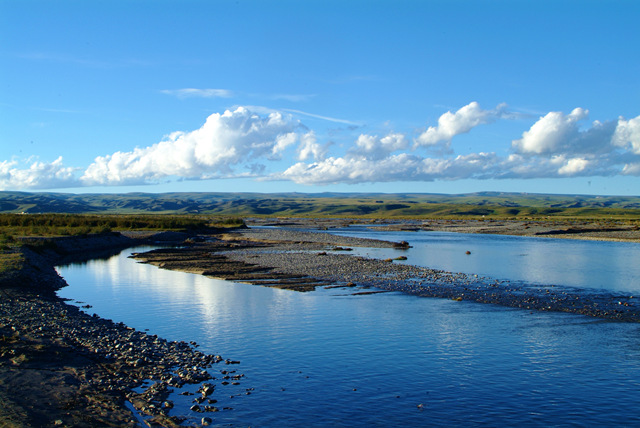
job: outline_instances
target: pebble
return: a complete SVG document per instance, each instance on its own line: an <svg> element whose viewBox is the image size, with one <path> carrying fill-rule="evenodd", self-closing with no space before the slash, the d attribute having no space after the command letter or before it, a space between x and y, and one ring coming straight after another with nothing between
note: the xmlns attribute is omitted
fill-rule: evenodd
<svg viewBox="0 0 640 428"><path fill-rule="evenodd" d="M79 355L90 355L95 364L108 365L113 368L96 376L86 376L83 395L87 396L117 393L133 404L139 412L148 416L160 416L171 418L167 413L175 406L167 398L171 389L190 384L202 383L200 390L203 398L214 394L215 384L202 382L213 380L209 371L213 365L225 361L219 356L206 354L196 350L194 345L186 342L170 342L112 321L89 315L57 298L45 298L27 293L19 298L4 298L0 300L0 334L8 336L10 332L17 337L34 338L41 341L64 344ZM1 358L13 358L19 366L20 361L5 351ZM229 364L240 364L237 360L227 360ZM180 394L191 395L189 391L175 392ZM196 411L200 406L194 405L191 409ZM155 383L147 380L156 379Z"/></svg>

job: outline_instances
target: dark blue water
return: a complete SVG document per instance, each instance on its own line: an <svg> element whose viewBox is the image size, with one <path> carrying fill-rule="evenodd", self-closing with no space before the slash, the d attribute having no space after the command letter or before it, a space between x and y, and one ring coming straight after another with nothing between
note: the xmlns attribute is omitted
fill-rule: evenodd
<svg viewBox="0 0 640 428"><path fill-rule="evenodd" d="M218 386L216 390L217 406L234 408L211 415L219 426L495 426L640 425L640 330L637 324L607 322L576 315L532 312L466 302L421 298L394 293L358 296L349 296L350 290L335 289L304 293L219 281L191 274L161 270L126 258L127 252L107 260L58 268L70 285L58 294L94 305L90 311L172 340L196 340L201 350L241 361L237 371L246 374L239 385ZM189 413L190 397L175 396L179 413ZM201 414L193 414L192 423L199 421ZM255 388L250 395L245 395L246 388Z"/></svg>

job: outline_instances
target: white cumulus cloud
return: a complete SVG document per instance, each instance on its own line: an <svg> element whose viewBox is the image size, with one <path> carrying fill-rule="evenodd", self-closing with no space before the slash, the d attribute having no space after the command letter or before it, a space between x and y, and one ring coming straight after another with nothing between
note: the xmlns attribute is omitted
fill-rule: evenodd
<svg viewBox="0 0 640 428"><path fill-rule="evenodd" d="M601 122L596 120L589 127L581 127L580 123L588 118L588 110L576 107L569 115L559 112L551 112L542 117L522 134L522 138L512 141L512 148L515 152L509 163L509 173L517 177L532 178L562 176L610 176L620 174L635 174L633 164L639 160L640 150L640 117L628 120L621 117L616 121ZM510 162L514 159L518 159L517 163Z"/></svg>
<svg viewBox="0 0 640 428"><path fill-rule="evenodd" d="M0 189L47 189L99 185L131 185L183 179L201 179L241 177L290 181L310 185L473 179L523 179L627 175L640 177L640 117L587 123L588 110L578 107L569 113L551 112L540 117L514 140L512 136L505 136L504 151L457 154L451 148L429 157L419 153L423 148L439 145L449 148L452 138L479 125L513 117L504 112L504 104L492 110L483 110L475 101L452 113L448 112L439 117L438 124L417 136L396 132L379 135L363 133L349 141L328 142L322 134L305 126L291 114L276 110L256 107L241 107L210 115L199 129L187 132L177 131L166 136L156 144L99 156L86 168L65 167L61 157L49 163L36 160L0 162Z"/></svg>
<svg viewBox="0 0 640 428"><path fill-rule="evenodd" d="M512 146L517 152L524 153L532 153L537 154L557 152L563 145L566 146L578 136L578 122L588 117L588 110L580 108L575 108L569 115L565 115L561 112L551 112L538 120L529 130L524 132L521 139L512 141Z"/></svg>
<svg viewBox="0 0 640 428"><path fill-rule="evenodd" d="M408 148L408 142L404 134L396 133L391 133L383 137L374 136L374 135L361 134L356 141L352 153L355 155L371 159L381 159L396 151L403 150Z"/></svg>
<svg viewBox="0 0 640 428"><path fill-rule="evenodd" d="M583 171L587 168L590 162L588 160L581 158L574 158L566 161L564 165L558 169L558 174L563 175L574 175L578 174Z"/></svg>
<svg viewBox="0 0 640 428"><path fill-rule="evenodd" d="M57 159L50 163L38 161L34 161L28 167L18 168L18 161L6 161L0 162L0 190L19 189L41 189L70 187L78 183L75 177L76 168L64 167L62 157L58 157Z"/></svg>
<svg viewBox="0 0 640 428"><path fill-rule="evenodd" d="M471 103L461 108L454 113L449 111L440 116L437 127L432 126L422 133L416 139L416 144L420 146L430 147L442 143L448 146L453 138L460 134L467 133L478 125L490 123L498 119L502 116L505 105L501 104L493 110L485 110L480 107L479 103L475 102Z"/></svg>
<svg viewBox="0 0 640 428"><path fill-rule="evenodd" d="M621 117L619 119L613 137L613 144L619 147L631 149L634 154L640 155L640 116L637 117L629 120L627 120Z"/></svg>
<svg viewBox="0 0 640 428"><path fill-rule="evenodd" d="M283 152L290 146L296 143L298 139L298 134L294 132L290 132L285 134L277 136L276 139L275 144L272 149L272 154L274 159L278 159L282 152Z"/></svg>
<svg viewBox="0 0 640 428"><path fill-rule="evenodd" d="M410 149L403 134L390 134L381 138L374 135L361 134L343 157L332 156L322 161L295 164L275 177L305 184L322 184L404 181L454 180L461 179L497 179L516 178L523 179L586 176L640 175L640 157L636 151L640 142L640 116L634 119L603 122L595 121L583 130L579 123L588 117L587 109L577 108L570 113L551 112L542 117L523 133L521 139L512 141L512 153L504 157L491 153L473 153L465 155L446 154L436 157L422 157L406 152ZM471 103L454 113L447 113L441 117L438 128L430 128L434 142L441 138L448 138L463 130L468 130L475 124L486 123L501 115L501 106L490 112L480 109L477 103Z"/></svg>
<svg viewBox="0 0 640 428"><path fill-rule="evenodd" d="M329 149L329 143L325 144L321 144L317 141L317 137L313 131L310 131L302 136L298 150L298 160L306 160L311 158L317 160L323 160L326 156Z"/></svg>
<svg viewBox="0 0 640 428"><path fill-rule="evenodd" d="M273 178L290 180L303 184L332 184L341 183L352 184L370 182L416 181L430 181L441 179L489 178L492 168L496 163L497 159L494 153L482 153L459 156L452 158L425 158L405 153L401 153L380 159L368 159L360 157L331 157L319 162L308 164L301 162L290 167L282 173Z"/></svg>
<svg viewBox="0 0 640 428"><path fill-rule="evenodd" d="M81 179L87 184L137 184L156 181L165 177L175 176L187 178L204 178L223 177L233 175L233 167L238 164L252 160L277 156L297 140L296 132L300 124L289 116L274 112L265 117L254 113L246 108L239 107L233 111L228 110L221 114L211 114L201 128L190 132L175 132L159 143L146 147L99 157L87 168ZM260 170L254 166L253 171Z"/></svg>

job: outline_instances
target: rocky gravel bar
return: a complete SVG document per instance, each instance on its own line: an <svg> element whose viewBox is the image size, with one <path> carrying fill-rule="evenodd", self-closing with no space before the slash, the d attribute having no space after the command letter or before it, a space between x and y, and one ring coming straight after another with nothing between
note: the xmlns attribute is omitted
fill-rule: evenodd
<svg viewBox="0 0 640 428"><path fill-rule="evenodd" d="M296 233L274 229L260 229L257 235L255 231L237 231L236 235L249 237L252 241L259 235L262 241L271 243L270 247L252 248L239 248L221 253L230 260L270 268L279 274L306 276L322 281L367 289L373 287L379 290L402 292L425 297L435 297L493 304L530 310L566 312L625 322L640 322L640 299L633 295L609 293L603 290L580 289L571 287L531 285L521 282L499 280L461 273L449 272L410 265L390 259L383 260L352 256L343 247L336 250L335 243L343 243L341 237L320 233L314 243L304 242L305 235L301 233L299 242L291 239ZM357 240L350 241L354 246L369 246L377 241ZM409 243L386 243L386 246L398 248L399 259L403 259L401 247ZM323 248L318 246L323 234L330 241ZM237 237L234 242L239 243Z"/></svg>
<svg viewBox="0 0 640 428"><path fill-rule="evenodd" d="M188 248L165 249L134 255L140 261L157 265L161 268L188 271L227 280L308 292L319 286L352 287L354 293L401 292L424 297L433 297L492 304L529 310L564 312L626 322L640 322L640 303L636 296L610 293L606 291L547 285L535 285L426 268L397 262L403 260L402 251L410 242L388 242L381 240L343 237L326 233L274 228L240 229L211 240L194 243ZM350 255L350 249L355 246L398 248L398 258L382 260Z"/></svg>

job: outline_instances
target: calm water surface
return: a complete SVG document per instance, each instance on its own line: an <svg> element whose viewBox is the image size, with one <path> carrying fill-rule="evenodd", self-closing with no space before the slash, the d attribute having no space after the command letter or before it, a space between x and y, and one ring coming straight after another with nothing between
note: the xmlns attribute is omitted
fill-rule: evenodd
<svg viewBox="0 0 640 428"><path fill-rule="evenodd" d="M373 232L364 225L330 231L336 234L359 237L373 237L384 236L386 240L396 241L407 240L413 247L403 252L408 258L407 263L455 272L483 275L499 279L518 280L536 284L555 285L626 292L640 292L640 243L614 242L511 236L418 231L414 232ZM398 250L388 249L354 249L356 253L376 258L398 257ZM466 251L472 252L467 256Z"/></svg>
<svg viewBox="0 0 640 428"><path fill-rule="evenodd" d="M466 302L421 298L394 293L359 296L348 295L352 290L335 289L304 293L227 282L179 272L166 271L128 259L129 250L109 259L58 268L70 285L59 292L61 296L92 304L89 311L172 340L198 341L201 350L243 362L238 366L219 366L213 370L234 368L246 375L239 386L217 386L218 407L234 407L211 415L219 426L472 426L521 425L525 426L610 425L640 426L640 330L638 325L602 321L570 314L538 313ZM182 413L189 413L190 397L173 396ZM401 235L414 245L416 234ZM243 395L247 388L255 388L251 395ZM198 422L201 415L195 414L192 423Z"/></svg>

